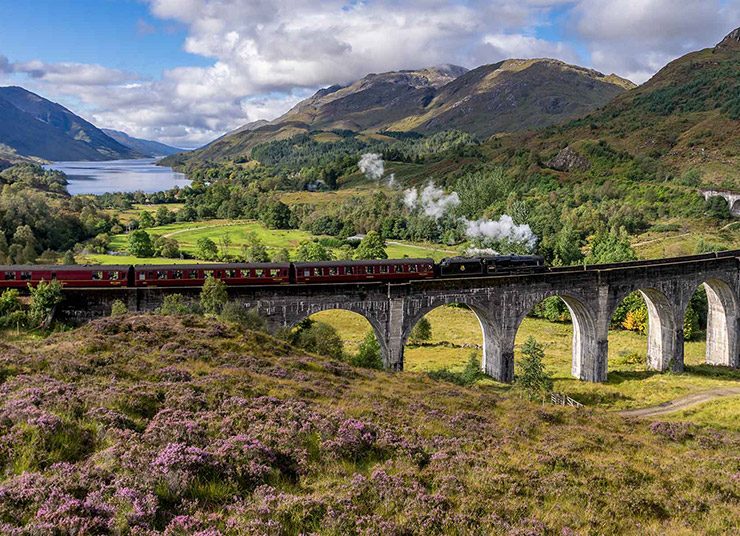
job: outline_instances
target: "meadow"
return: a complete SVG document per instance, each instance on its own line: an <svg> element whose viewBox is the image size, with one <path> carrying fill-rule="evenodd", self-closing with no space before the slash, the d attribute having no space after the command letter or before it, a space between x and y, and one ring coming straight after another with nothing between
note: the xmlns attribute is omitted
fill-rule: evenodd
<svg viewBox="0 0 740 536"><path fill-rule="evenodd" d="M693 341L685 343L686 373L659 373L645 369L647 337L630 331L612 330L609 335L608 382L600 384L579 381L570 375L572 353L572 326L568 323L556 323L534 318L525 318L516 337L515 362L521 358L520 347L528 337L532 336L545 346L545 366L554 379L554 390L565 393L588 406L618 410L656 405L695 392L740 384L740 371L705 365L705 342ZM481 359L482 337L480 325L474 313L467 309L447 306L435 309L426 316L432 327L432 340L419 345L407 344L404 361L404 370L412 372L422 372L443 369L462 370L472 354ZM344 341L347 352L355 352L370 327L369 323L358 314L334 310L314 314L312 318L333 325ZM740 404L719 404L723 412L732 414L740 422ZM693 420L712 423L711 410L703 418L699 415ZM486 380L503 391L510 391L510 386Z"/></svg>

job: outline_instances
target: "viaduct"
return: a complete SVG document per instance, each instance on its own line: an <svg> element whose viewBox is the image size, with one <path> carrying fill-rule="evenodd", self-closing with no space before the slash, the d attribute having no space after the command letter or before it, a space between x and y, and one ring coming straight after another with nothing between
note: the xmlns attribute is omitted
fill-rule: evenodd
<svg viewBox="0 0 740 536"><path fill-rule="evenodd" d="M544 273L468 278L438 279L399 283L380 282L242 287L230 287L231 298L260 313L273 329L291 327L312 314L329 309L341 309L358 313L368 320L377 335L386 369L403 371L405 343L417 321L433 309L448 304L465 304L476 314L482 329L484 344L482 366L486 373L503 382L513 381L515 336L522 321L541 300L558 295L567 305L573 320L572 375L584 381L606 382L609 326L613 313L622 300L633 291L640 291L647 305L649 316L647 363L649 368L660 371L682 371L684 367L684 315L690 299L700 285L705 287L708 300L707 363L740 368L740 250L696 256L605 265L553 268ZM59 312L69 320L81 321L108 314L113 300L120 299L127 303L130 311L147 311L157 308L167 293L180 293L195 300L199 288L150 288L122 288L94 290L65 289L65 299Z"/></svg>
<svg viewBox="0 0 740 536"><path fill-rule="evenodd" d="M740 217L740 193L723 190L702 190L701 192L707 202L711 197L721 197L725 199L729 205L730 212L733 216Z"/></svg>

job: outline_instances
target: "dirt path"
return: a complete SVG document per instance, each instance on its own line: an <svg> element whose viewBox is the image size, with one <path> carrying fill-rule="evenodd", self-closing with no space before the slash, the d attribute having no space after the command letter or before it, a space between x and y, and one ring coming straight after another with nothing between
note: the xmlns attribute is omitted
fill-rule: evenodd
<svg viewBox="0 0 740 536"><path fill-rule="evenodd" d="M630 410L626 410L619 412L621 416L636 417L650 417L674 412L716 399L729 396L740 395L740 387L728 387L695 393L655 406L644 408Z"/></svg>
<svg viewBox="0 0 740 536"><path fill-rule="evenodd" d="M640 242L632 244L633 247L638 247L661 241L684 237L690 235L690 232L685 232L680 234L670 236L658 237Z"/></svg>

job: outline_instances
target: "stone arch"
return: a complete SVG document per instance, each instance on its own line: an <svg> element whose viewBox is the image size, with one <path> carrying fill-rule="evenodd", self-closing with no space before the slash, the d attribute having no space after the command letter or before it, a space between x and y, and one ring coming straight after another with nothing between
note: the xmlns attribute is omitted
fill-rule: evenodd
<svg viewBox="0 0 740 536"><path fill-rule="evenodd" d="M740 217L740 197L736 199L735 199L733 203L730 203L730 211L733 216Z"/></svg>
<svg viewBox="0 0 740 536"><path fill-rule="evenodd" d="M364 318L371 326L381 349L381 357L386 368L390 368L390 364L393 362L394 357L389 346L385 325L381 322L373 315L358 307L349 306L345 304L315 304L302 311L300 316L295 317L288 322L286 328L292 329L305 319L315 314L325 311L334 310L350 312L358 315Z"/></svg>
<svg viewBox="0 0 740 536"><path fill-rule="evenodd" d="M599 382L606 381L606 339L599 336L599 326L597 312L588 303L585 299L573 293L548 292L537 297L537 301L528 305L517 318L515 326L514 335L518 332L524 319L537 304L550 297L558 297L564 302L571 316L573 329L572 348L572 361L571 372L574 377L583 380Z"/></svg>
<svg viewBox="0 0 740 536"><path fill-rule="evenodd" d="M683 332L682 315L677 314L678 304L668 298L665 292L655 287L640 287L627 290L614 301L608 316L610 322L616 309L631 292L638 292L644 301L648 312L647 347L647 368L651 370L664 371L670 368L677 373L683 370Z"/></svg>
<svg viewBox="0 0 740 536"><path fill-rule="evenodd" d="M708 307L706 338L706 362L710 364L727 366L736 368L740 367L740 351L738 338L740 329L740 308L737 295L730 284L720 278L710 278L702 283L706 292Z"/></svg>
<svg viewBox="0 0 740 536"><path fill-rule="evenodd" d="M481 367L483 371L499 381L507 382L513 380L513 367L509 373L506 365L501 359L503 348L499 330L493 320L489 308L473 300L454 298L446 298L415 309L413 314L408 315L401 334L401 359L403 359L403 352L413 328L427 314L436 309L447 305L458 304L466 305L475 315L481 327L483 346Z"/></svg>

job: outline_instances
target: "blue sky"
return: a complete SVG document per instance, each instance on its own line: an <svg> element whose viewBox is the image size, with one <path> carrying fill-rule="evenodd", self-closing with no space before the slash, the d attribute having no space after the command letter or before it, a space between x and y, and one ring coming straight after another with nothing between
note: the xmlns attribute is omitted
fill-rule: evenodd
<svg viewBox="0 0 740 536"><path fill-rule="evenodd" d="M672 59L687 52L712 45L740 23L740 0L347 0L0 0L0 85L18 84L63 104L99 125L186 147L199 146L240 125L258 119L272 119L320 87L352 81L368 73L449 63L472 67L512 57L553 57L643 82Z"/></svg>

